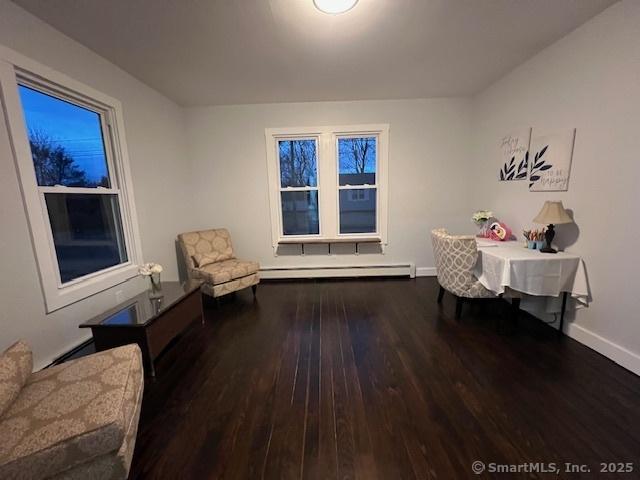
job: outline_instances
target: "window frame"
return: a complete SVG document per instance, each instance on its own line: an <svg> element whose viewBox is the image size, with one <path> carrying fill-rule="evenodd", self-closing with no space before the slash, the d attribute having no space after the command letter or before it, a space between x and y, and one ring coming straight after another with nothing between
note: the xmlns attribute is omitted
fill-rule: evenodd
<svg viewBox="0 0 640 480"><path fill-rule="evenodd" d="M43 293L46 312L49 313L86 298L137 276L142 257L125 134L122 106L119 101L5 47L0 46L0 98L23 200ZM19 84L97 113L100 119L110 184L110 188L98 187L39 186L37 182L19 90ZM127 257L125 262L62 283L45 196L48 193L94 194L116 195L120 212L120 221Z"/></svg>
<svg viewBox="0 0 640 480"><path fill-rule="evenodd" d="M365 124L363 125L344 125L312 127L265 128L267 168L272 232L272 245L276 254L279 245L294 243L330 243L334 241L345 242L351 240L355 243L359 241L378 241L383 245L387 245L388 201L388 166L389 124ZM283 235L282 214L280 203L280 173L278 149L278 141L283 139L318 137L317 166L318 181L319 235ZM376 188L376 232L360 233L340 233L339 216L339 172L338 139L348 137L377 137L376 162L376 185L368 188ZM365 186L351 186L346 189L361 189Z"/></svg>
<svg viewBox="0 0 640 480"><path fill-rule="evenodd" d="M278 182L279 212L278 216L279 226L279 231L282 232L282 236L288 239L305 238L311 237L318 238L322 235L322 227L320 191L320 170L319 166L320 150L320 140L319 136L313 135L290 135L288 136L276 136L274 143L276 150L275 154L277 159L277 176ZM280 141L288 141L291 140L314 140L316 145L316 187L309 186L301 187L282 187L279 145ZM318 207L319 211L318 226L318 234L294 235L284 235L284 222L282 210L282 192L310 192L315 190L318 195Z"/></svg>
<svg viewBox="0 0 640 480"><path fill-rule="evenodd" d="M379 206L380 202L378 185L379 181L378 171L379 169L379 147L380 143L379 132L371 134L339 134L335 135L335 145L336 157L335 155L337 174L336 179L337 197L336 201L337 213L337 238L341 238L380 236L380 227ZM339 151L339 140L345 138L364 138L367 137L375 137L376 141L375 174L375 184L349 185L340 185L339 173L339 164L340 160ZM340 216L340 192L352 190L366 190L369 189L376 189L376 230L373 232L351 233L341 233Z"/></svg>

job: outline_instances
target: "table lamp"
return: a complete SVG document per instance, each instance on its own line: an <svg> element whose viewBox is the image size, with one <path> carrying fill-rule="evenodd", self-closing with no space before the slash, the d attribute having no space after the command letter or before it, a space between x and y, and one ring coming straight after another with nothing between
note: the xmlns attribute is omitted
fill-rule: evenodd
<svg viewBox="0 0 640 480"><path fill-rule="evenodd" d="M568 214L564 208L561 201L546 201L541 210L533 220L536 223L543 224L547 224L547 228L545 235L546 244L540 251L544 253L557 253L557 250L550 247L555 235L554 224L562 224L573 223L573 219Z"/></svg>

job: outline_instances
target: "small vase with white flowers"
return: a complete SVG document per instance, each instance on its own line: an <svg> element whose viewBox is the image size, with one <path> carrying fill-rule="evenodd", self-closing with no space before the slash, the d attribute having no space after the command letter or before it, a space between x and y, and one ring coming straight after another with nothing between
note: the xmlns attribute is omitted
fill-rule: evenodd
<svg viewBox="0 0 640 480"><path fill-rule="evenodd" d="M150 282L149 293L150 298L160 298L163 296L162 291L161 279L161 275L163 268L160 264L154 263L145 263L139 267L139 274L143 276L148 277Z"/></svg>
<svg viewBox="0 0 640 480"><path fill-rule="evenodd" d="M486 238L489 237L489 220L493 218L493 212L488 210L478 210L472 215L472 219L476 225L481 229L477 236Z"/></svg>

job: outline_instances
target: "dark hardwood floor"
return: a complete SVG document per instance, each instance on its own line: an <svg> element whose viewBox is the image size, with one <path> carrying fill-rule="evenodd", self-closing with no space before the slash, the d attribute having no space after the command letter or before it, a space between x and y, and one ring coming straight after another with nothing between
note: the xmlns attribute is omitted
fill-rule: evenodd
<svg viewBox="0 0 640 480"><path fill-rule="evenodd" d="M380 479L475 478L470 467L474 461L516 464L531 462L588 464L591 474L561 474L556 478L615 478L615 474L599 474L600 462L634 462L635 472L620 478L640 478L640 378L569 338L557 339L551 327L524 317L516 333L498 335L493 320L509 308L499 302L466 306L461 322L454 321L455 304L450 294L439 307L435 278L410 279L280 282L260 284L255 304L249 289L208 310L205 326L194 324L157 363L157 380L146 385L138 437L130 478L243 479L349 478ZM550 478L556 475L523 473L500 478Z"/></svg>

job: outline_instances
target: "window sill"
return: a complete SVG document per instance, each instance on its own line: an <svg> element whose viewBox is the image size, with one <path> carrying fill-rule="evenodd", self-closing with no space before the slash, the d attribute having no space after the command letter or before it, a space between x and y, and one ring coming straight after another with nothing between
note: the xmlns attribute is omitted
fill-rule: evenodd
<svg viewBox="0 0 640 480"><path fill-rule="evenodd" d="M301 254L305 256L305 245L328 245L328 254L332 255L331 244L351 244L355 245L355 254L359 256L361 244L378 245L382 245L382 239L378 236L358 236L360 237L350 236L352 237L318 238L282 238L278 240L277 246L294 245L300 245L301 249ZM275 249L277 257L277 247Z"/></svg>
<svg viewBox="0 0 640 480"><path fill-rule="evenodd" d="M44 289L45 297L46 312L51 313L74 303L82 301L92 296L121 284L138 276L138 266L130 263L120 267L85 279L76 283L61 287L55 287L46 285Z"/></svg>
<svg viewBox="0 0 640 480"><path fill-rule="evenodd" d="M382 239L377 236L364 236L362 237L347 237L325 238L303 238L281 239L277 240L279 245L306 244L321 244L344 243L382 243Z"/></svg>

